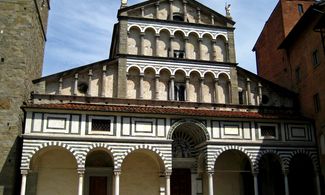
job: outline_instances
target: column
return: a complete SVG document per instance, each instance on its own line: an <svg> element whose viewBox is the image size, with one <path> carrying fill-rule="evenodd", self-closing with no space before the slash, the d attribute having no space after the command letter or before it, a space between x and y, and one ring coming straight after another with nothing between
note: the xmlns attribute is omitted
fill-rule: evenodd
<svg viewBox="0 0 325 195"><path fill-rule="evenodd" d="M187 80L185 80L186 84L185 86L186 90L185 88L186 92L186 101L189 101L190 100L189 96L190 98L189 91L189 87L190 77L187 76L185 79Z"/></svg>
<svg viewBox="0 0 325 195"><path fill-rule="evenodd" d="M77 95L78 91L78 73L76 73L75 76L74 84L74 88L73 95Z"/></svg>
<svg viewBox="0 0 325 195"><path fill-rule="evenodd" d="M201 77L200 80L200 88L198 96L199 94L199 102L203 102L203 91L204 77Z"/></svg>
<svg viewBox="0 0 325 195"><path fill-rule="evenodd" d="M173 44L174 36L172 35L170 35L169 50L169 57L174 57L173 50Z"/></svg>
<svg viewBox="0 0 325 195"><path fill-rule="evenodd" d="M171 101L175 100L174 91L174 81L175 77L173 76L171 76L170 79L170 100L173 100Z"/></svg>
<svg viewBox="0 0 325 195"><path fill-rule="evenodd" d="M114 195L119 195L120 187L120 176L121 172L119 171L114 171L114 176L115 174L114 179Z"/></svg>
<svg viewBox="0 0 325 195"><path fill-rule="evenodd" d="M209 179L209 187L208 185L209 189L209 193L207 194L211 195L215 194L213 192L213 172L209 172L211 173L208 173Z"/></svg>
<svg viewBox="0 0 325 195"><path fill-rule="evenodd" d="M202 56L204 55L201 54L202 48L202 40L200 37L198 40L199 46L198 51L199 49L198 53L197 60L202 60Z"/></svg>
<svg viewBox="0 0 325 195"><path fill-rule="evenodd" d="M216 48L217 41L218 40L214 39L212 41L212 51L213 55L212 53L212 58L210 58L214 61L217 61L217 56L218 58Z"/></svg>
<svg viewBox="0 0 325 195"><path fill-rule="evenodd" d="M169 6L170 4L169 10L170 14L169 15L169 20L173 20L173 0L169 0Z"/></svg>
<svg viewBox="0 0 325 195"><path fill-rule="evenodd" d="M214 15L211 15L211 24L214 25L215 23Z"/></svg>
<svg viewBox="0 0 325 195"><path fill-rule="evenodd" d="M187 35L184 40L185 40L185 58L188 59L189 59L189 52L190 54L189 49L189 38Z"/></svg>
<svg viewBox="0 0 325 195"><path fill-rule="evenodd" d="M139 47L140 51L140 55L144 55L144 37L145 33L143 32L141 32L140 35L140 49Z"/></svg>
<svg viewBox="0 0 325 195"><path fill-rule="evenodd" d="M102 76L102 81L101 96L104 97L105 97L106 91L106 77L107 69L106 64L104 67L103 65Z"/></svg>
<svg viewBox="0 0 325 195"><path fill-rule="evenodd" d="M183 6L184 14L183 19L184 17L184 22L187 22L187 1L185 0L183 0Z"/></svg>
<svg viewBox="0 0 325 195"><path fill-rule="evenodd" d="M214 103L219 103L219 95L218 91L219 85L219 79L217 78L213 81L215 81L214 84L214 91L215 89L214 93L215 91L214 97L215 95L214 99Z"/></svg>
<svg viewBox="0 0 325 195"><path fill-rule="evenodd" d="M158 19L159 17L159 1L157 1L155 5L156 8L155 13L155 19Z"/></svg>
<svg viewBox="0 0 325 195"><path fill-rule="evenodd" d="M140 79L139 84L139 99L143 99L143 86L144 74L142 73L140 73L139 78Z"/></svg>
<svg viewBox="0 0 325 195"><path fill-rule="evenodd" d="M315 173L316 177L315 175L316 179L316 181L317 195L321 195L321 188L319 174L318 172Z"/></svg>
<svg viewBox="0 0 325 195"><path fill-rule="evenodd" d="M21 170L22 178L21 187L21 191L20 195L25 195L26 193L26 186L27 180L28 170Z"/></svg>
<svg viewBox="0 0 325 195"><path fill-rule="evenodd" d="M166 190L166 195L170 195L170 188L171 190L170 185L170 180L171 172L166 172L165 176L166 178L166 188L165 192Z"/></svg>
<svg viewBox="0 0 325 195"><path fill-rule="evenodd" d="M254 180L254 194L257 195L258 195L258 172L253 172Z"/></svg>
<svg viewBox="0 0 325 195"><path fill-rule="evenodd" d="M286 169L284 172L284 176L285 190L285 195L289 195L289 187L288 176L288 172Z"/></svg>
<svg viewBox="0 0 325 195"><path fill-rule="evenodd" d="M90 69L88 73L88 88L87 95L90 96L91 96L91 92L92 90L91 85L93 73L92 74L92 69Z"/></svg>
<svg viewBox="0 0 325 195"><path fill-rule="evenodd" d="M78 170L79 179L78 188L78 195L83 195L83 185L84 181L83 183L84 179L84 170Z"/></svg>
<svg viewBox="0 0 325 195"><path fill-rule="evenodd" d="M194 195L197 195L197 173L193 172L191 172L191 191L192 193L190 194Z"/></svg>
<svg viewBox="0 0 325 195"><path fill-rule="evenodd" d="M251 79L247 78L246 83L247 87L246 85L247 91L247 104L250 105L251 105L252 101L251 100L251 85L250 80Z"/></svg>
<svg viewBox="0 0 325 195"><path fill-rule="evenodd" d="M160 34L156 34L155 37L155 45L154 56L159 56L159 42Z"/></svg>
<svg viewBox="0 0 325 195"><path fill-rule="evenodd" d="M62 76L59 80L59 84L58 93L60 96L62 93L63 84L63 80Z"/></svg>
<svg viewBox="0 0 325 195"><path fill-rule="evenodd" d="M160 75L156 75L155 78L155 100L159 100L159 81Z"/></svg>
<svg viewBox="0 0 325 195"><path fill-rule="evenodd" d="M201 23L201 14L200 9L201 8L197 7L197 23Z"/></svg>
<svg viewBox="0 0 325 195"><path fill-rule="evenodd" d="M262 102L262 84L260 83L258 83L258 104L261 104Z"/></svg>

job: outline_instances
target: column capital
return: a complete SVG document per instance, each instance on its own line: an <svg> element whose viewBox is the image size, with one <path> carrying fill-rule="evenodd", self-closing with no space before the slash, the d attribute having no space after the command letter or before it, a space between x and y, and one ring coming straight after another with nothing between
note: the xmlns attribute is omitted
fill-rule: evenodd
<svg viewBox="0 0 325 195"><path fill-rule="evenodd" d="M199 78L200 82L203 82L205 78L203 77L201 77Z"/></svg>
<svg viewBox="0 0 325 195"><path fill-rule="evenodd" d="M204 40L202 38L198 38L198 42L200 43Z"/></svg>
<svg viewBox="0 0 325 195"><path fill-rule="evenodd" d="M140 73L139 76L140 77L144 77L144 73Z"/></svg>
<svg viewBox="0 0 325 195"><path fill-rule="evenodd" d="M165 176L169 177L168 176L170 177L172 175L172 171L167 171L165 172Z"/></svg>
<svg viewBox="0 0 325 195"><path fill-rule="evenodd" d="M21 174L24 175L28 175L29 171L29 169L21 169Z"/></svg>
<svg viewBox="0 0 325 195"><path fill-rule="evenodd" d="M214 81L214 82L218 84L219 82L219 78L215 78Z"/></svg>
<svg viewBox="0 0 325 195"><path fill-rule="evenodd" d="M253 176L256 177L258 176L259 172L258 170L253 170L252 173Z"/></svg>
<svg viewBox="0 0 325 195"><path fill-rule="evenodd" d="M159 73L158 75L157 73L155 76L156 79L159 79L160 77Z"/></svg>
<svg viewBox="0 0 325 195"><path fill-rule="evenodd" d="M285 176L288 176L289 172L289 170L288 169L285 169L283 170L282 171Z"/></svg>
<svg viewBox="0 0 325 195"><path fill-rule="evenodd" d="M155 35L156 38L159 38L160 36L159 32L158 34L157 32Z"/></svg>
<svg viewBox="0 0 325 195"><path fill-rule="evenodd" d="M260 88L262 88L262 85L259 81L258 86Z"/></svg>
<svg viewBox="0 0 325 195"><path fill-rule="evenodd" d="M145 32L141 32L140 35L141 37L145 36Z"/></svg>
<svg viewBox="0 0 325 195"><path fill-rule="evenodd" d="M171 36L168 38L173 39L176 37L174 35L169 35Z"/></svg>
<svg viewBox="0 0 325 195"><path fill-rule="evenodd" d="M107 67L108 66L104 65L102 70L103 72L107 72Z"/></svg>
<svg viewBox="0 0 325 195"><path fill-rule="evenodd" d="M185 79L186 80L190 80L190 76L186 76Z"/></svg>
<svg viewBox="0 0 325 195"><path fill-rule="evenodd" d="M120 176L121 174L121 170L115 170L113 171L115 176Z"/></svg>
<svg viewBox="0 0 325 195"><path fill-rule="evenodd" d="M207 172L209 176L213 176L215 172L213 171L209 171Z"/></svg>
<svg viewBox="0 0 325 195"><path fill-rule="evenodd" d="M248 78L247 77L246 82L251 82L250 78Z"/></svg>
<svg viewBox="0 0 325 195"><path fill-rule="evenodd" d="M175 79L175 75L171 75L170 78L170 80L174 80Z"/></svg>
<svg viewBox="0 0 325 195"><path fill-rule="evenodd" d="M78 75L79 76L77 72L74 77L76 79L78 79Z"/></svg>
<svg viewBox="0 0 325 195"><path fill-rule="evenodd" d="M83 168L78 168L77 171L79 175L83 175L85 173L85 169Z"/></svg>
<svg viewBox="0 0 325 195"><path fill-rule="evenodd" d="M92 76L93 74L93 73L92 69L89 69L88 74L88 76Z"/></svg>

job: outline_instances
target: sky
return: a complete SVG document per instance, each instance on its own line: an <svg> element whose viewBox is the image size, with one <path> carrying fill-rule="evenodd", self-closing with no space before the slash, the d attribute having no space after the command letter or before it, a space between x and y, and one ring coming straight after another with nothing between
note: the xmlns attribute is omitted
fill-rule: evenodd
<svg viewBox="0 0 325 195"><path fill-rule="evenodd" d="M43 72L43 76L52 74L106 59L109 57L110 46L113 28L113 26L117 21L117 11L120 6L120 0L55 0L51 2L51 8L49 18L49 24L47 32L47 41L45 51L45 55ZM225 16L225 3L231 4L231 14L235 23L235 42L237 61L241 67L256 73L256 66L255 55L252 49L265 23L279 0L196 0ZM133 5L144 0L129 0L127 5Z"/></svg>

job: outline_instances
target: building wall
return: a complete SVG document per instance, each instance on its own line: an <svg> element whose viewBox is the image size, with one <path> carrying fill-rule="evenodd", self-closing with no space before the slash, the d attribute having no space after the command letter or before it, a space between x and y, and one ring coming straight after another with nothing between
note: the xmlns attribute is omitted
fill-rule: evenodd
<svg viewBox="0 0 325 195"><path fill-rule="evenodd" d="M19 140L17 136L21 134L23 121L23 114L20 108L24 101L28 101L30 92L33 91L32 79L40 78L42 71L43 53L47 23L48 8L47 1L42 5L41 1L23 0L15 0L11 1L1 1L0 6L0 89L0 131L1 137L0 145L1 149L0 156L0 194L13 194L18 187L14 185L18 180L15 176L19 166L19 159L20 147Z"/></svg>

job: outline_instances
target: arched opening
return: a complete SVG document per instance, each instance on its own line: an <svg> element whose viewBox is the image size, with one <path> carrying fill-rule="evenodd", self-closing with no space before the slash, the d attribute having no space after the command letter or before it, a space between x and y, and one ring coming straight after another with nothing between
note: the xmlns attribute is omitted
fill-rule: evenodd
<svg viewBox="0 0 325 195"><path fill-rule="evenodd" d="M143 91L143 98L146 99L152 99L154 98L155 90L155 70L152 68L147 68L144 73Z"/></svg>
<svg viewBox="0 0 325 195"><path fill-rule="evenodd" d="M185 58L185 47L184 34L180 31L176 31L178 32L175 32L174 36L174 40L172 44L172 54L173 56L171 57L178 58Z"/></svg>
<svg viewBox="0 0 325 195"><path fill-rule="evenodd" d="M198 102L200 101L199 97L200 91L200 79L201 77L199 73L200 72L194 71L190 73L189 88L190 97L189 95L189 101L194 102Z"/></svg>
<svg viewBox="0 0 325 195"><path fill-rule="evenodd" d="M296 154L292 159L290 163L288 179L289 181L289 188L290 194L299 195L317 195L316 184L315 172L314 167L311 158L306 155L302 154Z"/></svg>
<svg viewBox="0 0 325 195"><path fill-rule="evenodd" d="M197 194L202 193L202 182L196 182L198 181L202 181L202 167L204 167L204 161L202 161L202 155L204 155L205 145L203 144L207 141L206 133L202 127L194 122L183 122L173 131L172 135L172 139L173 171L171 177L171 195L186 194Z"/></svg>
<svg viewBox="0 0 325 195"><path fill-rule="evenodd" d="M112 195L113 191L112 183L113 179L112 174L113 176L113 172L114 162L111 156L107 151L103 150L94 150L87 155L85 166L86 167L85 176L85 194L88 195Z"/></svg>
<svg viewBox="0 0 325 195"><path fill-rule="evenodd" d="M139 89L138 89L140 81L140 70L136 67L131 67L128 72L127 81L127 94L128 98L133 99L137 99L135 98L139 97Z"/></svg>
<svg viewBox="0 0 325 195"><path fill-rule="evenodd" d="M169 90L169 84L171 73L168 69L162 69L159 74L160 78L159 79L159 99L162 100L168 100Z"/></svg>
<svg viewBox="0 0 325 195"><path fill-rule="evenodd" d="M133 27L129 30L128 35L128 54L136 55L140 55L140 29L137 27Z"/></svg>
<svg viewBox="0 0 325 195"><path fill-rule="evenodd" d="M218 96L219 94L219 103L223 103L227 104L230 103L230 82L227 75L225 74L220 74L219 77Z"/></svg>
<svg viewBox="0 0 325 195"><path fill-rule="evenodd" d="M209 72L204 75L204 80L202 92L203 92L202 101L202 102L206 102L209 103L213 102L214 96L214 75L210 72Z"/></svg>
<svg viewBox="0 0 325 195"><path fill-rule="evenodd" d="M229 150L222 153L217 159L215 163L214 184L214 191L216 195L250 195L254 194L254 189L253 178L250 160L243 152L236 150Z"/></svg>
<svg viewBox="0 0 325 195"><path fill-rule="evenodd" d="M122 170L120 188L120 194L135 195L160 195L160 187L165 186L164 180L160 179L161 173L164 173L164 164L160 157L155 153L148 150L144 150L140 149L142 150L137 150L128 155L124 160L122 164Z"/></svg>
<svg viewBox="0 0 325 195"><path fill-rule="evenodd" d="M147 56L153 56L155 47L156 47L155 44L155 34L156 34L154 29L150 28L146 29L144 37L144 43L143 47L144 51L143 54Z"/></svg>
<svg viewBox="0 0 325 195"><path fill-rule="evenodd" d="M226 42L227 43L226 39L222 36L218 36L216 39L216 43L214 47L216 48L214 48L215 54L214 52L215 60L215 61L222 62L227 62L227 46Z"/></svg>
<svg viewBox="0 0 325 195"><path fill-rule="evenodd" d="M191 32L193 33L190 33L188 37L189 37L189 43L187 47L188 54L186 54L188 59L199 59L199 44L198 42L199 38L197 34L198 33Z"/></svg>
<svg viewBox="0 0 325 195"><path fill-rule="evenodd" d="M168 52L170 48L169 47L170 38L170 34L168 30L163 29L163 30L160 31L160 36L158 40L158 51L157 56L162 57L168 57Z"/></svg>
<svg viewBox="0 0 325 195"><path fill-rule="evenodd" d="M48 195L67 194L77 194L78 184L77 163L73 155L67 150L63 148L59 147L49 147L41 150L34 155L31 162L31 172L28 176L28 181L27 190L26 194L44 194Z"/></svg>
<svg viewBox="0 0 325 195"><path fill-rule="evenodd" d="M174 97L176 101L185 101L186 99L186 82L185 78L186 76L184 71L178 70L175 74L175 82L174 91L175 97Z"/></svg>
<svg viewBox="0 0 325 195"><path fill-rule="evenodd" d="M259 162L259 171L258 178L259 190L259 194L264 195L283 195L285 194L284 181L284 177L280 160L275 154L268 153L268 154L263 155Z"/></svg>
<svg viewBox="0 0 325 195"><path fill-rule="evenodd" d="M182 22L184 21L184 18L182 13L173 13L173 21L177 21Z"/></svg>
<svg viewBox="0 0 325 195"><path fill-rule="evenodd" d="M201 60L211 60L212 54L212 39L213 39L211 35L207 34L205 34L202 39L201 57Z"/></svg>

